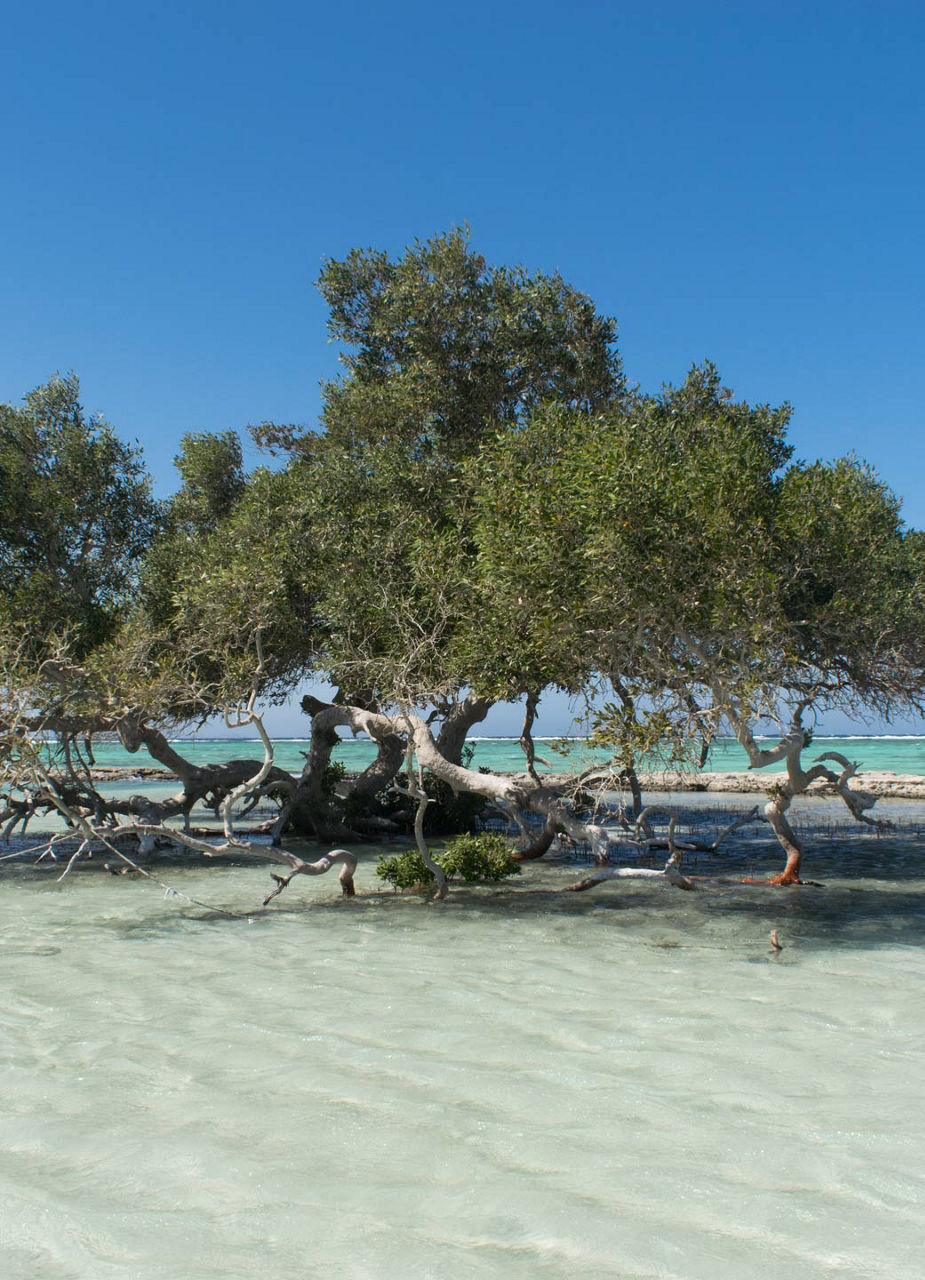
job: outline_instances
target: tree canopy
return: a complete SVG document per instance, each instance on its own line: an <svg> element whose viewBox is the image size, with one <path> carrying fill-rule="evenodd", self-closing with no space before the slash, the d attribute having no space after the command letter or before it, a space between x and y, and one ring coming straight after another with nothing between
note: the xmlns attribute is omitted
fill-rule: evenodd
<svg viewBox="0 0 925 1280"><path fill-rule="evenodd" d="M343 260L327 260L317 284L329 308L328 334L341 348L345 375L324 385L321 425L326 439L356 449L386 441L401 443L412 456L453 458L469 451L492 429L525 421L540 404L550 400L590 411L619 397L625 387L613 318L599 315L590 299L570 286L557 274L529 273L523 268L490 265L470 247L466 229L456 229L425 242L416 242L397 260L378 250L354 250ZM312 437L295 429L266 426L258 430L259 438L284 450L311 447Z"/></svg>
<svg viewBox="0 0 925 1280"><path fill-rule="evenodd" d="M138 457L103 424L84 420L74 380L55 380L2 417L0 542L9 565L0 600L43 636L55 636L84 673L70 733L106 726L170 766L184 781L183 813L205 794L218 803L259 773L252 795L274 794L281 806L274 839L288 827L339 839L392 821L382 790L392 784L421 841L425 811L436 794L467 792L515 817L538 813L547 833L593 830L602 861L613 834L581 815L580 793L543 783L534 768L531 726L538 702L549 688L568 689L591 707L595 739L613 752L613 775L633 788L636 823L644 820L638 770L655 752L670 761L701 760L715 734L733 731L755 767L784 760L787 772L765 811L788 856L785 880L798 879L800 850L785 810L816 777L825 777L863 822L873 801L850 785L854 770L840 758L803 767L814 715L831 707L885 714L921 707L925 678L925 562L922 535L904 528L898 501L863 461L795 462L787 436L790 407L738 402L711 363L693 367L683 383L649 392L627 388L615 342L616 324L558 276L487 265L458 230L412 246L399 258L365 249L324 265L318 285L330 308L329 334L342 346L343 375L325 385L318 431L263 424L254 435L283 460L246 477L235 433L184 437L176 496L157 514ZM199 719L233 703L253 725L255 698L281 700L309 676L330 681L339 691L330 705L307 698L312 744L298 778L253 762L223 773L185 764L160 731L169 721ZM464 739L495 701L526 700L524 778L487 777L465 767ZM378 759L360 778L332 780L330 758L338 729L366 733L378 744ZM784 718L777 747L758 748L754 726L768 716Z"/></svg>
<svg viewBox="0 0 925 1280"><path fill-rule="evenodd" d="M0 404L0 626L28 628L30 646L40 654L54 637L67 637L70 651L78 658L112 636L132 599L141 562L157 523L157 509L139 450L123 443L103 418L88 418L79 400L79 382L74 374L58 376L26 395L23 406Z"/></svg>

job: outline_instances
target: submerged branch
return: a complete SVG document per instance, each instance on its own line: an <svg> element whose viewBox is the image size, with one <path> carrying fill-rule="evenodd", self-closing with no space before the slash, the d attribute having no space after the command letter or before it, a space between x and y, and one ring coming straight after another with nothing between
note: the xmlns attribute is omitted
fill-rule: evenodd
<svg viewBox="0 0 925 1280"><path fill-rule="evenodd" d="M346 849L336 849L314 862L307 862L291 853L281 855L292 865L292 870L288 876L271 875L277 886L263 901L264 907L282 892L297 875L323 875L338 863L342 864L339 878L343 895L349 897L355 896L354 878L357 866L356 856Z"/></svg>

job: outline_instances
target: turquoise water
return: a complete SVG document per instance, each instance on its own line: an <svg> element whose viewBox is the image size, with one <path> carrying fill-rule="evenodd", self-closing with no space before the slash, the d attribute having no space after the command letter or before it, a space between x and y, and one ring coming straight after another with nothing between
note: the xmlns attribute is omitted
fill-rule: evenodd
<svg viewBox="0 0 925 1280"><path fill-rule="evenodd" d="M868 769L925 775L925 737L817 737L807 755L811 757L829 750L839 751ZM582 768L605 759L604 753L593 753L582 740L568 742L542 740L537 743L537 752L548 763L539 765L540 771L564 772ZM516 739L504 738L474 739L474 766L504 771L517 771L524 769L524 756ZM261 744L242 739L200 740L185 742L180 749L192 759L220 761L262 754ZM708 772L745 770L749 766L744 751L733 739L725 739L715 743L707 768ZM344 739L336 749L334 757L352 771L362 770L374 757L374 746L367 740ZM282 768L295 772L301 771L308 745L305 740L280 740L275 743L275 762ZM132 756L115 744L100 744L95 751L100 765L150 766L154 763L142 752Z"/></svg>

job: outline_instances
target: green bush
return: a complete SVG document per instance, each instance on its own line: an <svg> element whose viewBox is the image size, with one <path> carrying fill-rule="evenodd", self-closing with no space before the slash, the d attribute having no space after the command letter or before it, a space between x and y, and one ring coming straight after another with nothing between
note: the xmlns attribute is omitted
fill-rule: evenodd
<svg viewBox="0 0 925 1280"><path fill-rule="evenodd" d="M449 877L457 876L468 883L484 880L497 882L507 877L521 874L521 863L514 858L509 841L500 834L485 833L481 834L463 834L447 842L445 853L438 859Z"/></svg>
<svg viewBox="0 0 925 1280"><path fill-rule="evenodd" d="M509 842L498 834L462 835L449 841L444 851L434 857L450 878L457 877L468 883L483 881L497 882L509 876L521 874L521 865L513 856ZM380 857L376 867L376 874L398 890L411 889L433 883L433 877L417 850L411 849L391 857Z"/></svg>
<svg viewBox="0 0 925 1280"><path fill-rule="evenodd" d="M380 857L375 868L377 876L384 880L397 890L411 889L425 886L433 881L433 875L425 865L417 849L409 849L400 854L389 857Z"/></svg>

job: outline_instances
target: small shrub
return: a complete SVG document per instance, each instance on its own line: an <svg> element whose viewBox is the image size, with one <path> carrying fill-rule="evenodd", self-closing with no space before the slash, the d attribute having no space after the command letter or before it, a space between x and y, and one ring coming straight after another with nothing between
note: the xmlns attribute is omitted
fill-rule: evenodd
<svg viewBox="0 0 925 1280"><path fill-rule="evenodd" d="M389 857L380 857L375 868L376 875L390 884L397 890L413 889L433 882L433 876L416 849L409 849L400 854Z"/></svg>
<svg viewBox="0 0 925 1280"><path fill-rule="evenodd" d="M513 857L510 845L503 836L491 833L479 835L461 835L449 841L443 853L435 856L435 860L444 868L448 878L458 877L467 883L482 881L497 882L509 876L522 874L520 863ZM433 882L433 877L416 849L411 849L391 857L379 857L375 874L398 890L425 887Z"/></svg>
<svg viewBox="0 0 925 1280"><path fill-rule="evenodd" d="M510 844L502 835L495 833L485 833L477 835L460 835L449 841L444 854L438 859L449 877L458 876L466 882L487 881L497 882L509 876L521 874L521 864L513 856Z"/></svg>

